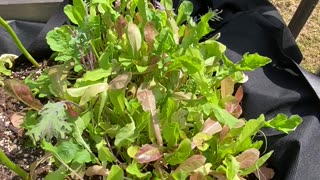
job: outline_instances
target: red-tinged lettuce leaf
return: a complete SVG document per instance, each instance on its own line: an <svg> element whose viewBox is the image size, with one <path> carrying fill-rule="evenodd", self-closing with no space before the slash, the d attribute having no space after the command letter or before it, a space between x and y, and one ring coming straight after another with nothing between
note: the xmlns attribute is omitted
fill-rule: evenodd
<svg viewBox="0 0 320 180"><path fill-rule="evenodd" d="M202 128L201 131L203 133L210 134L208 135L213 135L221 131L222 129L222 127L219 122L211 120L209 117L204 123Z"/></svg>
<svg viewBox="0 0 320 180"><path fill-rule="evenodd" d="M37 99L35 98L27 85L20 81L12 79L11 79L4 81L4 88L9 95L21 101L25 104L38 111L40 111L43 107L42 103Z"/></svg>
<svg viewBox="0 0 320 180"><path fill-rule="evenodd" d="M243 87L241 86L240 85L236 92L234 96L238 103L240 103L243 98Z"/></svg>
<svg viewBox="0 0 320 180"><path fill-rule="evenodd" d="M157 31L154 23L150 21L149 21L145 24L144 31L144 36L145 40L149 47L150 48L152 48L155 40L155 38L158 34L158 31Z"/></svg>
<svg viewBox="0 0 320 180"><path fill-rule="evenodd" d="M261 167L256 171L254 173L256 177L260 180L270 180L274 177L275 173L273 169L269 168L262 166L264 167Z"/></svg>
<svg viewBox="0 0 320 180"><path fill-rule="evenodd" d="M225 104L225 109L228 113L232 114L235 118L239 118L241 115L243 111L242 112L242 107L240 106L241 105L235 102L228 102L226 103Z"/></svg>
<svg viewBox="0 0 320 180"><path fill-rule="evenodd" d="M172 173L172 176L176 179L180 179L180 177L188 176L195 170L199 168L205 164L206 158L202 155L194 155L192 156L179 165L177 169Z"/></svg>
<svg viewBox="0 0 320 180"><path fill-rule="evenodd" d="M152 145L146 144L147 145L143 145L136 154L135 156L136 160L140 163L147 163L159 160L162 156L162 154L158 148Z"/></svg>
<svg viewBox="0 0 320 180"><path fill-rule="evenodd" d="M274 151L271 151L269 152L258 159L257 162L253 165L243 170L239 173L241 176L245 176L252 173L258 169L260 167L269 159L273 152Z"/></svg>
<svg viewBox="0 0 320 180"><path fill-rule="evenodd" d="M112 80L109 84L110 89L121 89L127 87L127 86L130 81L132 77L132 73L128 72L126 73L124 73L119 75Z"/></svg>
<svg viewBox="0 0 320 180"><path fill-rule="evenodd" d="M258 150L254 148L251 148L246 150L236 157L236 159L239 163L240 165L240 169L244 169L249 167L255 164L259 158L260 154L259 150Z"/></svg>
<svg viewBox="0 0 320 180"><path fill-rule="evenodd" d="M118 17L116 21L115 26L116 32L117 32L119 37L123 37L122 36L125 32L125 28L127 25L127 23L124 17L122 15Z"/></svg>
<svg viewBox="0 0 320 180"><path fill-rule="evenodd" d="M137 94L137 98L138 100L141 104L144 111L149 111L151 112L152 120L153 132L157 140L158 145L162 145L163 143L161 132L158 120L156 114L156 103L155 96L152 91L152 90L140 87L138 90Z"/></svg>

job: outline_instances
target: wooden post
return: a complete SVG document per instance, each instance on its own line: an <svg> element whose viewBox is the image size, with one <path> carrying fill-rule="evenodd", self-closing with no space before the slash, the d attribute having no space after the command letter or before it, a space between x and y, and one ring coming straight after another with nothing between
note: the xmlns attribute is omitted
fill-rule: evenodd
<svg viewBox="0 0 320 180"><path fill-rule="evenodd" d="M301 1L297 9L290 22L288 26L292 33L295 38L298 36L301 30L304 26L312 12L319 1L320 0L301 0Z"/></svg>

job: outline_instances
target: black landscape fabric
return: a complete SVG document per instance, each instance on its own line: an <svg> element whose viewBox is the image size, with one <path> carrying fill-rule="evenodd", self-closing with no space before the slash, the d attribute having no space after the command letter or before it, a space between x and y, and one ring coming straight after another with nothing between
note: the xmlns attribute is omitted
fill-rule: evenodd
<svg viewBox="0 0 320 180"><path fill-rule="evenodd" d="M245 52L253 53L257 52L272 59L272 63L253 72L248 72L249 80L244 84L243 117L247 119L256 118L261 114L265 114L267 120L274 117L279 113L283 113L289 116L297 114L303 118L303 122L295 131L288 135L273 130L267 129L264 131L267 136L268 143L267 150L275 150L268 163L274 169L276 173L275 179L280 180L316 180L320 179L320 84L320 78L315 75L304 70L298 65L302 59L301 53L297 46L293 37L274 6L266 0L193 0L194 8L194 14L195 18L199 17L210 9L215 9L222 10L221 14L222 20L218 22L213 22L211 26L215 29L215 33L221 33L219 41L223 43L228 47L227 56L235 62L239 61ZM64 1L58 12L46 23L12 21L11 25L22 41L35 57L40 58L48 57L51 55L45 40L45 35L49 30L66 22L66 19L61 8L68 1ZM17 49L4 29L0 28L0 54L7 53L21 54L19 50ZM175 7L180 3L175 0ZM21 56L20 60L25 57Z"/></svg>

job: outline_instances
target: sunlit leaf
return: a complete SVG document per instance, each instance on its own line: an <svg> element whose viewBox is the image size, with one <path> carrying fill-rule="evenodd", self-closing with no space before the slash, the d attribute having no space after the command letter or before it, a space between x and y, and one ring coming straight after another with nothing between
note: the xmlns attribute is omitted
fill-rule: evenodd
<svg viewBox="0 0 320 180"><path fill-rule="evenodd" d="M111 169L107 177L107 180L117 180L124 179L124 173L121 167L117 165L113 165L111 168Z"/></svg>
<svg viewBox="0 0 320 180"><path fill-rule="evenodd" d="M126 169L127 173L128 173L137 177L138 179L149 178L152 176L151 172L148 172L142 173L139 167L138 168L138 163L134 162L133 163L129 165Z"/></svg>
<svg viewBox="0 0 320 180"><path fill-rule="evenodd" d="M271 151L269 152L258 159L258 161L253 165L248 168L245 169L240 172L240 175L244 176L254 172L255 171L260 167L269 159L273 152L274 151Z"/></svg>
<svg viewBox="0 0 320 180"><path fill-rule="evenodd" d="M266 126L274 128L287 134L292 131L296 129L296 128L302 121L301 117L300 117L296 115L292 115L289 119L285 114L278 114L276 117L266 122Z"/></svg>
<svg viewBox="0 0 320 180"><path fill-rule="evenodd" d="M89 167L88 167L85 172L86 175L89 176L93 176L97 175L104 176L108 176L110 172L109 171L109 170L99 165L94 165Z"/></svg>
<svg viewBox="0 0 320 180"><path fill-rule="evenodd" d="M142 44L142 40L140 31L137 25L132 22L129 22L127 26L127 37L129 41L130 46L134 56L135 56L140 49Z"/></svg>

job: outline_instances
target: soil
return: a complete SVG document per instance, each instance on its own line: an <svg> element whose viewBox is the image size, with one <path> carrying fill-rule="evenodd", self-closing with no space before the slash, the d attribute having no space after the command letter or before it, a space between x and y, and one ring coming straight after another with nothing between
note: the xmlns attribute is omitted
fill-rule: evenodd
<svg viewBox="0 0 320 180"><path fill-rule="evenodd" d="M0 87L0 147L8 157L12 161L28 172L31 164L36 161L40 159L44 154L42 150L33 146L31 141L25 136L23 136L23 132L16 124L12 124L11 120L12 114L23 114L27 109L25 105L17 100L11 97ZM8 78L12 79L13 78L22 80L26 78L29 74L34 73L41 75L42 69L47 65L43 61L41 70L36 70L28 64L19 64L18 69L14 69L12 75ZM15 174L6 167L0 164L0 180L22 179ZM49 169L47 163L40 165L37 169L37 173L41 178L41 174L46 174Z"/></svg>

